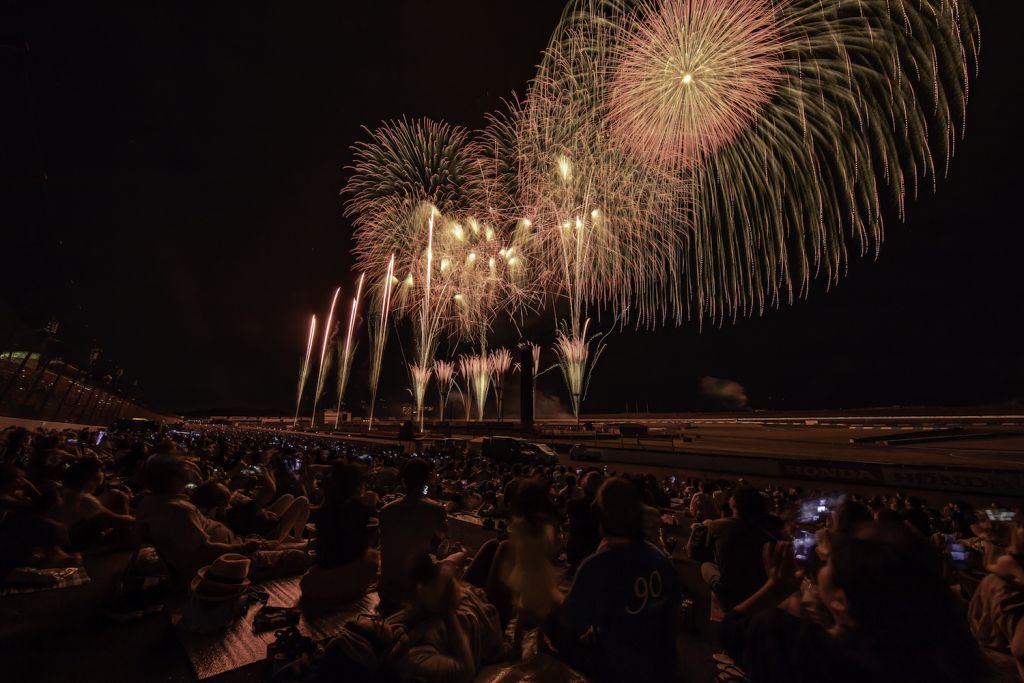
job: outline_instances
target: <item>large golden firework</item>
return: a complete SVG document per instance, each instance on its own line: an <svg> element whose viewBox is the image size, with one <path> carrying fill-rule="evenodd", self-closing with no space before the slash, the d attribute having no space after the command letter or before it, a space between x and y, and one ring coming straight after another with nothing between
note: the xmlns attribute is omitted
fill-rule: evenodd
<svg viewBox="0 0 1024 683"><path fill-rule="evenodd" d="M571 0L538 73L538 83L558 83L563 90L592 86L593 116L610 124L610 143L647 164L672 169L687 181L682 194L684 225L667 216L661 224L662 234L687 233L679 263L687 317L715 319L754 313L805 294L815 276L833 284L845 272L852 254L876 253L883 236L883 212L891 201L902 220L907 195L916 196L922 178L934 184L947 167L964 124L969 76L978 56L978 27L969 3L955 0ZM526 107L548 108L546 87L532 89ZM557 131L576 124L559 115L546 124ZM597 66L561 58L565 54L586 54Z"/></svg>

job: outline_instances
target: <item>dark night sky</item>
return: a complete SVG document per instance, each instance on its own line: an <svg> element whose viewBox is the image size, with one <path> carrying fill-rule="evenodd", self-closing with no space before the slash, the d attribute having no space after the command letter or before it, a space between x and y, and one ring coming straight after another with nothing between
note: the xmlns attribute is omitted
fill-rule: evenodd
<svg viewBox="0 0 1024 683"><path fill-rule="evenodd" d="M561 11L560 1L411 0L396 2L35 2L15 2L0 18L0 75L4 101L0 155L4 170L0 335L55 317L68 341L84 350L97 343L158 406L175 410L236 407L288 409L309 312L324 313L333 285L351 286L348 230L338 193L359 127L402 116L428 116L475 128L512 90L522 92ZM696 384L703 374L732 378L745 385L753 406L769 408L835 408L876 405L999 403L1024 396L1024 343L1019 339L1024 235L1019 214L1022 105L1019 50L1024 4L1002 0L977 0L983 38L981 77L971 84L967 137L938 193L910 204L907 224L890 217L880 259L854 262L848 277L829 293L820 282L807 301L726 327L614 334L595 376L589 409L621 410L627 398L664 411L698 406ZM403 383L396 356L383 379L397 396ZM533 327L550 334L550 311ZM557 393L559 380L551 374L544 388ZM353 387L362 390L359 366Z"/></svg>

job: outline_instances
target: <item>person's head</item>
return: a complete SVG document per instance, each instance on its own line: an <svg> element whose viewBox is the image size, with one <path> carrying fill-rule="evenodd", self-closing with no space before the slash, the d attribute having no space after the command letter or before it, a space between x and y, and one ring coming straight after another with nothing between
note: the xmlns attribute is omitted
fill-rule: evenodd
<svg viewBox="0 0 1024 683"><path fill-rule="evenodd" d="M612 477L603 483L597 495L597 503L603 536L627 538L643 538L643 509L639 493L634 485L624 478Z"/></svg>
<svg viewBox="0 0 1024 683"><path fill-rule="evenodd" d="M538 524L546 518L553 516L553 508L548 491L549 487L545 481L539 478L519 480L515 495L511 503L511 509L513 516L520 518L532 524Z"/></svg>
<svg viewBox="0 0 1024 683"><path fill-rule="evenodd" d="M850 536L855 534L864 527L871 524L873 517L872 511L864 504L847 498L833 511L831 531L837 534Z"/></svg>
<svg viewBox="0 0 1024 683"><path fill-rule="evenodd" d="M325 503L330 504L339 504L352 499L359 495L364 490L365 476L365 468L360 464L345 462L338 462L333 467L325 483Z"/></svg>
<svg viewBox="0 0 1024 683"><path fill-rule="evenodd" d="M424 495L424 489L427 485L430 475L431 468L429 463L425 460L420 458L411 458L405 465L402 471L402 481L406 489L406 494L412 497L420 497Z"/></svg>
<svg viewBox="0 0 1024 683"><path fill-rule="evenodd" d="M97 458L82 458L71 463L64 473L63 482L65 489L73 491L91 494L99 487L103 480L103 466Z"/></svg>
<svg viewBox="0 0 1024 683"><path fill-rule="evenodd" d="M153 493L161 495L177 495L183 493L187 484L192 480L194 471L187 461L177 458L165 458L155 454L147 461L142 470L141 477L143 484Z"/></svg>
<svg viewBox="0 0 1024 683"><path fill-rule="evenodd" d="M828 563L818 573L819 596L835 619L842 637L854 639L866 655L885 663L897 662L902 667L910 657L920 680L976 680L981 657L976 644L968 629L964 609L943 579L940 563L925 541L912 534L902 525L875 525L862 529L858 535L839 537L831 551Z"/></svg>
<svg viewBox="0 0 1024 683"><path fill-rule="evenodd" d="M595 471L591 471L583 475L582 483L581 486L586 495L591 498L595 497L604 481L604 476L599 472Z"/></svg>
<svg viewBox="0 0 1024 683"><path fill-rule="evenodd" d="M747 485L737 487L732 494L729 501L729 506L734 516L740 519L756 519L767 514L767 506L763 496L757 489L752 486Z"/></svg>
<svg viewBox="0 0 1024 683"><path fill-rule="evenodd" d="M190 497L193 504L198 508L202 510L211 510L227 506L231 496L231 491L224 485L216 481L210 480L198 485L192 492Z"/></svg>

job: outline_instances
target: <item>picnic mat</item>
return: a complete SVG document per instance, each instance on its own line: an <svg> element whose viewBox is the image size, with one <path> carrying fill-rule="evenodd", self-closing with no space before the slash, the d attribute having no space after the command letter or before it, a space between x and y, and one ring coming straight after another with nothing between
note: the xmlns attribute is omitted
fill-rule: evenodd
<svg viewBox="0 0 1024 683"><path fill-rule="evenodd" d="M550 681L558 681L566 683L587 683L588 679L582 674L570 668L563 663L546 654L535 654L517 662L485 666L479 673L475 679L475 683L546 683Z"/></svg>
<svg viewBox="0 0 1024 683"><path fill-rule="evenodd" d="M178 637L184 648L198 679L203 680L265 659L267 645L275 640L274 629L259 634L253 631L253 619L260 606L252 604L244 616L236 621L226 631L206 634L189 632L179 628L182 608L172 610L171 619ZM340 632L346 623L360 614L375 610L378 600L376 593L371 593L339 610L314 615L303 613L298 627L301 633L317 641L333 636ZM299 576L265 582L261 585L269 594L268 605L278 607L294 607L300 599Z"/></svg>
<svg viewBox="0 0 1024 683"><path fill-rule="evenodd" d="M71 567L69 568L37 569L31 568L19 568L11 571L8 576L10 584L0 589L1 596L47 591L77 586L88 583L91 579L83 567Z"/></svg>

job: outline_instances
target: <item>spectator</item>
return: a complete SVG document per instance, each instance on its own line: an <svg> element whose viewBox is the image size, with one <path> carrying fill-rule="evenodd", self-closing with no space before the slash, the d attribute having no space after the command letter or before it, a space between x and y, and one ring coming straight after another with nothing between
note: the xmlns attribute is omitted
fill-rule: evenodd
<svg viewBox="0 0 1024 683"><path fill-rule="evenodd" d="M764 559L768 578L763 586L728 614L723 625L723 643L753 683L765 681L831 681L841 683L929 681L939 683L971 683L986 680L986 665L967 627L963 608L944 583L937 561L926 542L899 525L862 530L860 537L841 539L833 548L828 562L818 574L820 598L831 612L833 626L829 628L795 616L777 606L796 592L801 580L788 541L765 547Z"/></svg>
<svg viewBox="0 0 1024 683"><path fill-rule="evenodd" d="M603 476L598 471L592 471L583 476L582 483L583 496L570 501L567 506L568 530L566 545L566 555L571 571L574 571L581 561L597 549L601 536L598 512L595 506L596 496L604 480Z"/></svg>
<svg viewBox="0 0 1024 683"><path fill-rule="evenodd" d="M643 513L640 497L634 486L624 479L614 477L603 483L597 497L603 537L598 550L580 565L571 588L549 632L561 656L597 681L670 681L674 679L677 665L675 621L681 595L675 567L665 554L643 539ZM594 637L588 647L581 644L580 637L589 630Z"/></svg>
<svg viewBox="0 0 1024 683"><path fill-rule="evenodd" d="M427 683L468 683L474 680L482 665L506 657L508 650L496 609L486 600L481 591L458 580L456 568L449 562L434 563L429 556L422 556L416 561L412 575L416 596L407 608L388 619L389 625L402 627L408 640L408 648L392 665L401 680L415 680Z"/></svg>
<svg viewBox="0 0 1024 683"><path fill-rule="evenodd" d="M102 463L97 458L82 458L70 464L63 477L63 487L55 504L47 513L50 518L64 525L68 530L71 548L81 550L93 544L107 531L116 528L125 528L134 523L134 518L129 513L129 497L117 490L109 490L103 498L111 507L96 497L95 492L103 484L104 474Z"/></svg>
<svg viewBox="0 0 1024 683"><path fill-rule="evenodd" d="M256 477L257 487L250 497L239 491L233 493L225 514L225 522L235 533L243 536L258 535L272 540L283 541L290 537L296 541L301 541L310 513L310 502L304 495L297 498L289 493L278 495L277 480L266 466L260 466Z"/></svg>
<svg viewBox="0 0 1024 683"><path fill-rule="evenodd" d="M371 530L376 527L375 511L360 500L365 491L364 468L356 464L340 463L334 466L324 486L325 501L315 514L316 536L316 564L308 570L301 583L304 602L324 602L334 605L350 602L364 595L376 581L379 562L379 552L371 546Z"/></svg>
<svg viewBox="0 0 1024 683"><path fill-rule="evenodd" d="M147 462L143 473L150 492L139 504L137 516L144 538L150 539L172 574L172 580L180 587L184 587L202 566L208 565L225 553L236 553L249 556L252 560L252 574L262 579L302 572L311 564L311 558L303 550L271 543L241 539L226 526L203 515L184 493L194 471L187 462L178 458L161 457Z"/></svg>
<svg viewBox="0 0 1024 683"><path fill-rule="evenodd" d="M381 556L381 576L379 588L380 595L385 610L391 610L414 597L414 587L410 578L413 564L419 557L432 551L447 532L447 518L443 507L427 497L430 466L424 459L414 458L407 462L402 472L402 480L405 487L404 497L383 507L380 512Z"/></svg>
<svg viewBox="0 0 1024 683"><path fill-rule="evenodd" d="M970 602L968 613L971 630L978 642L985 648L1009 654L1014 658L1020 678L1024 681L1024 526L1018 524L1012 533L1010 551L988 566L990 573L980 582Z"/></svg>
<svg viewBox="0 0 1024 683"><path fill-rule="evenodd" d="M689 512L696 522L701 523L705 521L718 518L719 512L712 495L712 485L706 481L702 481L699 486L699 491L692 496L689 506Z"/></svg>
<svg viewBox="0 0 1024 683"><path fill-rule="evenodd" d="M554 520L554 511L549 497L547 484L538 479L522 480L516 494L509 534L513 549L514 562L508 575L508 585L515 596L515 602L518 612L513 646L517 652L521 648L522 640L526 629L538 626L562 599L557 586L558 578L553 562L559 553Z"/></svg>
<svg viewBox="0 0 1024 683"><path fill-rule="evenodd" d="M708 546L714 550L714 563L704 563L701 568L702 575L709 584L724 609L730 609L751 595L764 583L766 576L761 558L764 544L781 540L783 533L782 519L768 513L766 502L758 490L750 486L740 486L734 490L729 500L729 506L733 513L733 517L708 522Z"/></svg>
<svg viewBox="0 0 1024 683"><path fill-rule="evenodd" d="M11 464L0 464L0 581L16 567L32 567L36 568L74 566L81 564L81 555L66 553L69 543L67 527L42 515L45 499L23 475L21 470Z"/></svg>

